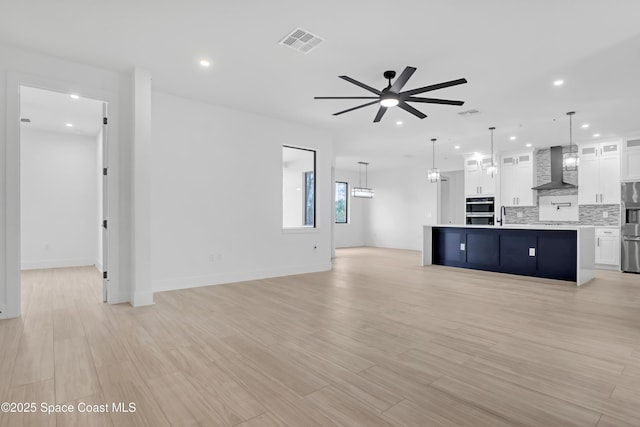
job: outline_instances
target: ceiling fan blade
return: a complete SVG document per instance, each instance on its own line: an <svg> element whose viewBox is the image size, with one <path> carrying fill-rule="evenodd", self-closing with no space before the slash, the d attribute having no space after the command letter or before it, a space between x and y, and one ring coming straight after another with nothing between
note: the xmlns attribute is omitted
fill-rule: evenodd
<svg viewBox="0 0 640 427"><path fill-rule="evenodd" d="M423 119L427 117L426 115L403 101L401 101L398 105L399 108L401 108L410 113L421 119Z"/></svg>
<svg viewBox="0 0 640 427"><path fill-rule="evenodd" d="M380 107L375 117L373 122L380 122L380 121L386 112L387 111L387 107L381 106Z"/></svg>
<svg viewBox="0 0 640 427"><path fill-rule="evenodd" d="M416 68L407 66L401 74L395 81L391 87L390 91L397 93L402 89L409 79L416 70Z"/></svg>
<svg viewBox="0 0 640 427"><path fill-rule="evenodd" d="M453 105L460 106L464 104L464 101L451 100L441 99L429 98L411 97L405 98L405 102L416 102L425 103L440 104Z"/></svg>
<svg viewBox="0 0 640 427"><path fill-rule="evenodd" d="M314 99L379 99L379 97L377 96L366 97L364 96L352 96L348 97L314 97Z"/></svg>
<svg viewBox="0 0 640 427"><path fill-rule="evenodd" d="M365 84L351 78L347 76L340 76L338 77L360 87L366 90L381 96L382 92L381 91Z"/></svg>
<svg viewBox="0 0 640 427"><path fill-rule="evenodd" d="M339 115L358 109L371 105L378 103L379 102L376 98L376 100L371 102L360 105L349 109L338 112L333 114L335 116Z"/></svg>
<svg viewBox="0 0 640 427"><path fill-rule="evenodd" d="M467 83L467 81L464 77L460 79L454 80L437 84L427 86L402 92L401 91L400 95L405 96L409 96L430 91L436 90L457 85Z"/></svg>

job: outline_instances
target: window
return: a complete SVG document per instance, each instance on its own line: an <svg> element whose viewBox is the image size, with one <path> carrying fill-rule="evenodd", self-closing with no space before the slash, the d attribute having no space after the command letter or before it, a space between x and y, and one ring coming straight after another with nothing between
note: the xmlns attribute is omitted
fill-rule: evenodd
<svg viewBox="0 0 640 427"><path fill-rule="evenodd" d="M347 223L348 213L348 183L344 182L335 182L335 223Z"/></svg>
<svg viewBox="0 0 640 427"><path fill-rule="evenodd" d="M304 211L304 219L305 217L304 226L313 226L315 222L315 182L314 175L315 175L313 171L308 171L304 173L305 179L304 178L305 184Z"/></svg>
<svg viewBox="0 0 640 427"><path fill-rule="evenodd" d="M312 150L287 146L283 146L282 157L283 185L282 189L283 217L283 228L311 228L315 227L316 163L316 152Z"/></svg>

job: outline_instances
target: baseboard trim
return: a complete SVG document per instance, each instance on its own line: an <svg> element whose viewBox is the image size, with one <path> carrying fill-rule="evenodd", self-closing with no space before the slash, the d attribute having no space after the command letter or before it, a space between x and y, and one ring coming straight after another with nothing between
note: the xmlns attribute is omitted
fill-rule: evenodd
<svg viewBox="0 0 640 427"><path fill-rule="evenodd" d="M154 305L153 296L153 292L140 292L136 293L133 293L131 301L131 305L134 307L138 307L150 305Z"/></svg>
<svg viewBox="0 0 640 427"><path fill-rule="evenodd" d="M66 259L64 260L55 260L33 261L23 261L21 264L21 269L24 270L42 269L57 268L78 267L87 266L91 266L95 265L95 260L89 259Z"/></svg>
<svg viewBox="0 0 640 427"><path fill-rule="evenodd" d="M269 269L250 271L224 273L215 275L187 277L155 280L151 282L155 292L159 292L200 287L263 279L301 274L320 272L331 270L331 262L326 263L289 267L274 269Z"/></svg>
<svg viewBox="0 0 640 427"><path fill-rule="evenodd" d="M4 319L7 318L8 315L6 311L6 306L4 305L0 305L0 319Z"/></svg>

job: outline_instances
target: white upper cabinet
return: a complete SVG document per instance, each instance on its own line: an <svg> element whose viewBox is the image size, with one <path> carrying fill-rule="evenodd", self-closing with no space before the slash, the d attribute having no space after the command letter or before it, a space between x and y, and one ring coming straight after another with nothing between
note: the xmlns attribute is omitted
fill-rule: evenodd
<svg viewBox="0 0 640 427"><path fill-rule="evenodd" d="M620 204L620 143L616 141L595 144L581 145L579 149L580 161L578 171L578 186L579 204Z"/></svg>
<svg viewBox="0 0 640 427"><path fill-rule="evenodd" d="M623 149L624 154L622 157L622 180L628 181L629 180L640 180L640 136L635 137L624 140Z"/></svg>
<svg viewBox="0 0 640 427"><path fill-rule="evenodd" d="M465 158L465 194L470 197L479 196L495 195L496 191L496 176L492 177L488 174L486 172L487 167L491 165L491 158L488 156L480 158Z"/></svg>
<svg viewBox="0 0 640 427"><path fill-rule="evenodd" d="M505 206L534 206L534 193L532 189L534 185L534 161L533 152L519 152L521 153L506 154L502 156L500 166L501 200L501 204Z"/></svg>

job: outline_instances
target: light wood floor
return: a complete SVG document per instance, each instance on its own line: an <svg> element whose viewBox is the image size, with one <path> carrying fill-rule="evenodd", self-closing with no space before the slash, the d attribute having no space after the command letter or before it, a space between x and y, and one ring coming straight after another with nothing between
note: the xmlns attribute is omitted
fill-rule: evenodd
<svg viewBox="0 0 640 427"><path fill-rule="evenodd" d="M101 283L96 269L82 268L31 271L23 273L23 318L0 321L0 396L4 402L93 403L136 402L136 413L70 414L56 416L1 414L0 425L215 426L267 427L276 426L608 426L640 426L640 276L600 271L595 281L581 288L558 282L439 267L421 267L418 252L364 248L338 250L333 271L156 294L155 306L134 309L126 305L109 306L101 303Z"/></svg>

